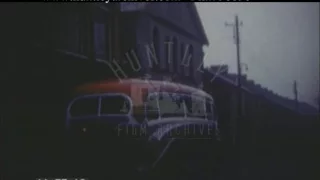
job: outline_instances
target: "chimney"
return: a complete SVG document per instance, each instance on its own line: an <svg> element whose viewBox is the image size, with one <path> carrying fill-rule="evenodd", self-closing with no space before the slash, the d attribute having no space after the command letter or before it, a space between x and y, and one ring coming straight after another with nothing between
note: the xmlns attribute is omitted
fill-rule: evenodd
<svg viewBox="0 0 320 180"><path fill-rule="evenodd" d="M259 89L263 89L262 88L260 84L257 84L257 86Z"/></svg>
<svg viewBox="0 0 320 180"><path fill-rule="evenodd" d="M247 80L246 85L251 89L252 87L253 89L255 85L253 80Z"/></svg>
<svg viewBox="0 0 320 180"><path fill-rule="evenodd" d="M222 65L220 71L221 73L225 75L226 74L228 74L228 68L229 70L228 65Z"/></svg>
<svg viewBox="0 0 320 180"><path fill-rule="evenodd" d="M245 74L241 75L241 80L242 82L246 82L247 80L247 76L248 75Z"/></svg>
<svg viewBox="0 0 320 180"><path fill-rule="evenodd" d="M247 82L249 83L247 84L254 85L254 81L252 80L248 80Z"/></svg>
<svg viewBox="0 0 320 180"><path fill-rule="evenodd" d="M210 69L212 72L225 75L226 74L228 74L228 65L214 65L210 67Z"/></svg>

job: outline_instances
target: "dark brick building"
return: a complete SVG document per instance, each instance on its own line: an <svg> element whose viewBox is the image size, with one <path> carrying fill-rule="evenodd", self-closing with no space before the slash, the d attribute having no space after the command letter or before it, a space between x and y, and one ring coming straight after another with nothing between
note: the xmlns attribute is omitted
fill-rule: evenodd
<svg viewBox="0 0 320 180"><path fill-rule="evenodd" d="M149 73L153 79L161 79L165 76L174 76L173 80L198 87L202 80L202 74L196 69L202 65L203 57L202 46L208 43L194 4L174 4L160 3L161 11L157 11L154 3L147 3L139 8L124 11L124 6L120 3L116 4L96 3L66 4L49 3L45 4L18 4L8 3L2 5L1 9L3 25L1 31L2 45L1 56L4 60L5 74L8 84L8 100L15 110L14 114L31 115L30 120L50 114L50 118L60 120L42 121L34 125L51 127L53 122L57 126L63 122L65 110L65 105L68 101L73 87L84 82L116 77L120 74L120 78L139 76ZM149 59L145 47L153 43L160 63L149 66ZM138 72L134 70L128 60L128 54L133 60L132 49L136 54L142 67ZM172 55L172 64L168 64L165 40L175 42ZM183 67L179 61L184 54L191 54L191 66ZM185 50L186 45L192 49ZM176 14L178 10L182 12Z"/></svg>
<svg viewBox="0 0 320 180"><path fill-rule="evenodd" d="M6 93L5 99L8 103L6 117L10 118L10 124L16 128L21 128L16 132L21 132L25 130L31 131L40 130L46 133L59 131L63 126L65 115L65 105L68 101L73 87L78 84L88 81L104 79L113 75L109 67L101 62L102 59L106 61L117 52L116 45L117 40L114 35L117 31L117 18L119 9L118 5L108 4L103 3L99 4L86 3L76 4L70 4L48 3L44 4L30 3L26 4L8 3L1 6L1 18L2 26L0 35L2 40L0 43L2 48L0 54L3 60L3 71L6 83L5 87Z"/></svg>
<svg viewBox="0 0 320 180"><path fill-rule="evenodd" d="M209 45L206 35L194 3L145 3L138 7L130 8L126 7L131 3L123 3L123 12L121 12L121 30L120 43L121 55L119 60L124 63L120 65L130 64L130 61L134 61L136 55L141 65L139 69L135 64L135 69L140 71L137 74L141 75L148 74L154 79L162 79L165 77L171 77L173 81L182 83L197 87L201 84L202 78L202 74L198 69L202 67L204 53L202 49L204 45Z"/></svg>
<svg viewBox="0 0 320 180"><path fill-rule="evenodd" d="M242 111L243 117L242 122L235 123L237 118L237 102L238 90L236 85L237 83L237 75L228 73L228 66L213 66L206 69L204 76L204 89L213 95L218 113L221 130L227 142L232 142L234 137L235 137L243 143L255 143L263 138L277 140L278 135L285 129L292 132L292 130L305 127L308 127L313 129L318 126L317 124L318 111L311 106L303 102L299 102L299 109L296 109L296 105L295 101L275 94L271 91L256 84L252 80L248 80L245 75L242 78ZM274 132L273 138L270 136L266 137L266 133L270 135L270 132Z"/></svg>

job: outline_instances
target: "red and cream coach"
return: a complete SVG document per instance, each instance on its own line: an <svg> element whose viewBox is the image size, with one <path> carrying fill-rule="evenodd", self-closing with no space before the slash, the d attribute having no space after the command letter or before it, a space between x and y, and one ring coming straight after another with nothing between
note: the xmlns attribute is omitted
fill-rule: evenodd
<svg viewBox="0 0 320 180"><path fill-rule="evenodd" d="M214 125L216 132L218 132L218 126L216 117L214 113L214 101L212 97L204 91L188 86L176 83L170 82L152 80L130 79L95 82L82 85L76 88L75 93L75 97L69 104L67 109L66 126L68 127L79 122L93 122L121 124L133 124L137 125L141 124L145 125L149 128L155 126L168 124L195 123L210 123ZM86 130L84 126L82 130Z"/></svg>
<svg viewBox="0 0 320 180"><path fill-rule="evenodd" d="M119 81L105 81L89 83L80 86L76 88L74 97L70 102L67 108L66 126L67 132L71 132L68 151L70 151L68 157L73 164L72 166L78 166L85 161L92 165L98 162L111 164L115 169L120 168L135 169L134 172L153 172L162 167L173 169L189 164L194 170L203 167L200 174L208 172L204 169L213 168L216 161L211 158L215 155L220 155L218 149L219 134L217 120L214 111L214 102L212 97L208 94L201 90L184 85L170 82L157 81L153 80L127 79ZM191 160L189 163L168 160L168 165L164 165L171 156L177 157L181 156L182 159ZM157 173L150 173L157 177L162 177L164 171L160 171L161 176ZM96 167L102 169L98 172L106 173L105 169L101 165ZM194 163L196 159L201 159L201 163ZM80 166L83 170L78 171L85 171L86 167ZM185 173L180 173L181 177ZM185 172L191 172L189 169Z"/></svg>

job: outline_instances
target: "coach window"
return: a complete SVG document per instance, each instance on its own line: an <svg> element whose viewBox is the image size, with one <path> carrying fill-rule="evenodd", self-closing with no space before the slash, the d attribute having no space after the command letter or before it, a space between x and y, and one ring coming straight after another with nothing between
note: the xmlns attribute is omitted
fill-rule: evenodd
<svg viewBox="0 0 320 180"><path fill-rule="evenodd" d="M98 114L98 103L99 105L98 97L91 97L89 98L82 98L78 100L75 101L72 105L70 109L70 113L71 117L80 117L93 116L97 116Z"/></svg>
<svg viewBox="0 0 320 180"><path fill-rule="evenodd" d="M162 92L160 95L159 101L160 113L162 118L167 117L184 117L185 113L184 102L182 96L178 94Z"/></svg>
<svg viewBox="0 0 320 180"><path fill-rule="evenodd" d="M101 112L100 110L101 115L111 115L118 114L116 115L123 114L128 114L130 111L131 110L130 103L125 97L121 96L112 96L108 97L102 97L101 100Z"/></svg>
<svg viewBox="0 0 320 180"><path fill-rule="evenodd" d="M206 115L208 120L212 120L213 118L213 106L212 102L208 101L206 101Z"/></svg>
<svg viewBox="0 0 320 180"><path fill-rule="evenodd" d="M206 113L205 108L205 102L202 98L198 97L190 97L192 98L187 98L187 101L185 102L189 102L187 104L188 113L188 117L194 117L201 118L205 118L206 115L204 114Z"/></svg>
<svg viewBox="0 0 320 180"><path fill-rule="evenodd" d="M149 120L154 120L158 119L160 115L159 112L160 111L159 107L159 103L158 101L159 97L157 93L153 94L150 94L148 98L146 100L145 104L145 108L146 114L145 112L146 118L149 122Z"/></svg>
<svg viewBox="0 0 320 180"><path fill-rule="evenodd" d="M193 113L193 101L191 96L183 96L183 101L184 101L187 113L188 115L189 113L189 115Z"/></svg>

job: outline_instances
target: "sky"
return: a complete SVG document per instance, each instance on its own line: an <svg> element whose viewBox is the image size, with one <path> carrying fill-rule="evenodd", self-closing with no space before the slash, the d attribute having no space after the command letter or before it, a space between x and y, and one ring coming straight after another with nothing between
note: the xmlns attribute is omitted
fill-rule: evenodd
<svg viewBox="0 0 320 180"><path fill-rule="evenodd" d="M197 9L209 41L210 45L204 48L206 55L204 61L205 66L223 64L229 65L229 72L236 73L236 48L233 38L233 27L225 27L225 22L234 23L234 16L237 14L243 25L240 29L240 37L241 39L240 52L241 61L248 65L248 71L243 70L243 73L247 74L248 78L282 96L294 98L293 89L293 83L296 79L298 87L298 97L299 101L303 101L316 106L316 98L319 93L319 43L320 39L319 22L319 3L303 3L298 3L196 3Z"/></svg>

